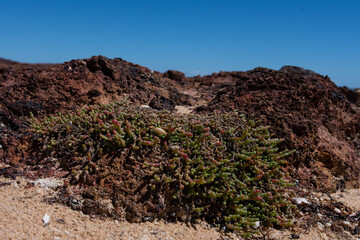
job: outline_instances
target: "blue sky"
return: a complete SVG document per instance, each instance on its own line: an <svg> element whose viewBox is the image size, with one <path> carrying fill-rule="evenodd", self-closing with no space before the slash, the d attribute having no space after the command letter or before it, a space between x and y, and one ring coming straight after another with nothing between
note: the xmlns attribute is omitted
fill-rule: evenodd
<svg viewBox="0 0 360 240"><path fill-rule="evenodd" d="M105 1L86 1L48 0L40 1L0 0L0 57L25 62L61 62L98 55L104 55L111 58L118 57L162 72L171 69L183 71L188 75L207 74L220 71L244 71L260 66L277 69L285 65L297 65L328 76L339 86L360 87L360 1L356 0L299 1L295 0L273 1L250 0L246 1L224 0L220 1L200 0Z"/></svg>

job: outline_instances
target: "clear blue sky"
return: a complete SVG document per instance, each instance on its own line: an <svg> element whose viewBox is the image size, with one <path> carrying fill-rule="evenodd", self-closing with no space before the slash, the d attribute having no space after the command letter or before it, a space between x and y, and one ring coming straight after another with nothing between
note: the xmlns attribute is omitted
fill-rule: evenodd
<svg viewBox="0 0 360 240"><path fill-rule="evenodd" d="M101 54L111 58L118 57L148 67L153 70L163 71L174 69L182 71L189 75L208 74L222 70L229 71L244 71L259 66L278 69L284 65L295 65L310 69L324 75L329 75L334 82L341 86L360 87L360 0L312 0L263 0L250 0L246 1L236 0L213 1L209 0L163 0L141 1L71 0L48 0L40 1L0 0L0 57L25 62L62 62Z"/></svg>

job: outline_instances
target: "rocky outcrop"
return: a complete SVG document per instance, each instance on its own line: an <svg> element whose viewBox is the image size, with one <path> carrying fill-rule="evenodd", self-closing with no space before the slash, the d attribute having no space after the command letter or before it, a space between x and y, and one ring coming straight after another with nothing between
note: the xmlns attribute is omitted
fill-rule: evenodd
<svg viewBox="0 0 360 240"><path fill-rule="evenodd" d="M251 71L234 73L223 73L222 75L235 82L234 86L226 87L219 91L214 99L209 104L196 108L198 113L206 111L220 110L225 111L236 110L247 115L252 115L263 120L264 124L269 125L274 133L279 137L286 139L282 147L298 150L292 158L289 169L293 177L299 179L302 184L321 190L328 190L333 191L341 186L340 182L347 182L349 187L358 185L360 169L360 159L359 155L360 149L360 117L359 113L352 109L349 102L338 87L327 77L322 76L311 71L293 67L285 67L278 71L262 68L257 68ZM213 81L217 80L216 76Z"/></svg>
<svg viewBox="0 0 360 240"><path fill-rule="evenodd" d="M36 116L73 110L87 104L106 103L122 99L125 95L131 101L141 104L151 104L158 109L174 109L176 104L186 104L191 101L191 96L179 93L179 84L174 80L164 77L161 73L152 71L139 65L127 62L119 58L111 59L101 56L95 56L88 59L74 60L60 64L24 64L2 59L0 63L3 67L0 73L0 143L3 147L0 151L0 161L13 161L17 152L16 147L10 151L8 146L17 146L19 141L18 134L27 127L30 112Z"/></svg>
<svg viewBox="0 0 360 240"><path fill-rule="evenodd" d="M107 103L127 96L130 101L148 105L152 108L174 110L176 105L202 105L194 112L201 113L216 110L226 111L236 110L247 115L262 119L278 137L286 139L281 148L296 149L297 153L292 156L287 172L304 186L326 191L332 191L345 186L356 186L359 181L360 165L360 134L359 91L339 88L327 77L322 76L312 71L292 66L286 66L277 71L264 68L259 68L246 72L221 72L202 77L187 77L181 72L170 70L163 74L135 64L127 62L120 58L110 59L103 56L96 56L88 59L74 60L60 64L22 64L0 58L0 161L17 166L25 159L31 159L31 153L27 152L26 130L30 112L37 116L54 113L70 111L88 104Z"/></svg>

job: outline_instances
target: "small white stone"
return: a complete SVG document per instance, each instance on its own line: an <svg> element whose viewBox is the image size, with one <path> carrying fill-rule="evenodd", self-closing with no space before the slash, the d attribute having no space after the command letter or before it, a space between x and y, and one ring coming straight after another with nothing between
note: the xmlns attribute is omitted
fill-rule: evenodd
<svg viewBox="0 0 360 240"><path fill-rule="evenodd" d="M261 223L260 221L256 221L254 225L255 228L259 228Z"/></svg>
<svg viewBox="0 0 360 240"><path fill-rule="evenodd" d="M1 150L3 148L1 144L0 147Z"/></svg>
<svg viewBox="0 0 360 240"><path fill-rule="evenodd" d="M47 225L48 225L50 221L50 216L46 214L45 214L42 219L42 220L46 226Z"/></svg>
<svg viewBox="0 0 360 240"><path fill-rule="evenodd" d="M144 108L150 108L150 106L146 105L142 105L139 107Z"/></svg>
<svg viewBox="0 0 360 240"><path fill-rule="evenodd" d="M307 204L311 204L306 200L308 199L302 198L294 198L294 199L296 203L296 204L300 204L304 203Z"/></svg>
<svg viewBox="0 0 360 240"><path fill-rule="evenodd" d="M348 221L343 221L343 224L347 226L351 226L351 223Z"/></svg>
<svg viewBox="0 0 360 240"><path fill-rule="evenodd" d="M119 224L118 220L115 220L115 224L118 225L119 225Z"/></svg>
<svg viewBox="0 0 360 240"><path fill-rule="evenodd" d="M341 210L337 208L334 208L334 212L339 213L340 215L341 211Z"/></svg>
<svg viewBox="0 0 360 240"><path fill-rule="evenodd" d="M328 228L329 228L333 225L329 222L324 225Z"/></svg>

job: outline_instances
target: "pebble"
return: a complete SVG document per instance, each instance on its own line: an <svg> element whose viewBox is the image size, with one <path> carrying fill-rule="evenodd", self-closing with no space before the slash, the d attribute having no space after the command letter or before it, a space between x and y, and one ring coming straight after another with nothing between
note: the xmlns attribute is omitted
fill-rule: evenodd
<svg viewBox="0 0 360 240"><path fill-rule="evenodd" d="M42 221L43 221L45 226L47 226L49 224L50 220L50 216L46 214L45 214L42 219Z"/></svg>
<svg viewBox="0 0 360 240"><path fill-rule="evenodd" d="M152 217L144 217L143 220L145 222L150 221L151 222L155 219Z"/></svg>
<svg viewBox="0 0 360 240"><path fill-rule="evenodd" d="M324 225L328 228L329 228L333 225L329 222Z"/></svg>
<svg viewBox="0 0 360 240"><path fill-rule="evenodd" d="M304 203L307 204L311 204L306 200L308 199L302 198L294 198L294 199L296 203L296 204L300 204Z"/></svg>
<svg viewBox="0 0 360 240"><path fill-rule="evenodd" d="M3 148L1 144L0 147L1 150Z"/></svg>
<svg viewBox="0 0 360 240"><path fill-rule="evenodd" d="M256 221L254 226L255 228L259 228L260 226L261 221L260 223L260 221Z"/></svg>
<svg viewBox="0 0 360 240"><path fill-rule="evenodd" d="M351 223L348 221L343 221L343 224L347 226L351 226Z"/></svg>
<svg viewBox="0 0 360 240"><path fill-rule="evenodd" d="M341 210L337 208L334 208L334 212L338 213L339 215L341 212Z"/></svg>

